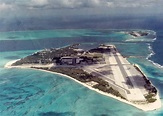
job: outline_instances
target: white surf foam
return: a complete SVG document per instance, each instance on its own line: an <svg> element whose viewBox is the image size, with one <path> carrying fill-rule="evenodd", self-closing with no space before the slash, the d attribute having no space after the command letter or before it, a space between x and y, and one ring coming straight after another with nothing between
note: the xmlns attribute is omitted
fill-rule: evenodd
<svg viewBox="0 0 163 116"><path fill-rule="evenodd" d="M159 68L163 68L163 66L149 59L154 55L155 55L155 53L152 48L151 44L148 43L148 48L150 52L150 53L146 58L146 59ZM158 38L154 38L155 40L154 41Z"/></svg>

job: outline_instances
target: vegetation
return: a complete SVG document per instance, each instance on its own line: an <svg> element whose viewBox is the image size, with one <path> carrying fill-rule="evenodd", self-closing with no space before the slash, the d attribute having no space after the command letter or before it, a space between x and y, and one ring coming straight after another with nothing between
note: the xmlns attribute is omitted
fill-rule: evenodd
<svg viewBox="0 0 163 116"><path fill-rule="evenodd" d="M42 51L40 51L24 58L14 63L13 65L17 65L28 64L39 64L37 63L45 64L52 63L58 61L58 59L62 58L60 57L68 56L72 56L77 55L78 52L74 50L78 45L79 44L76 44L62 48L58 49L46 49Z"/></svg>
<svg viewBox="0 0 163 116"><path fill-rule="evenodd" d="M82 82L89 82L93 81L99 83L101 85L108 85L109 86L107 82L100 78L94 76L88 73L81 69L73 67L72 68L68 67L53 67L47 70L50 70L48 71L56 72L60 73L65 74L72 77L73 78L74 78Z"/></svg>
<svg viewBox="0 0 163 116"><path fill-rule="evenodd" d="M65 56L72 57L79 57L83 59L83 62L89 63L90 64L102 61L104 60L103 57L104 56L100 53L94 53L84 52L86 53L75 50L78 49L78 44L76 44L62 48L56 49L46 49L42 51L37 52L18 61L11 65L15 66L25 64L48 64L52 63L61 64L60 58L61 59L63 57L67 57Z"/></svg>
<svg viewBox="0 0 163 116"><path fill-rule="evenodd" d="M109 85L108 84L104 85L106 84L97 84L92 87L95 88L105 92L108 92Z"/></svg>
<svg viewBox="0 0 163 116"><path fill-rule="evenodd" d="M108 52L112 51L108 48L106 49L100 48L93 48L95 49L90 49L89 52L94 53L100 53Z"/></svg>
<svg viewBox="0 0 163 116"><path fill-rule="evenodd" d="M100 84L96 84L98 85L94 85L93 88L95 88L105 92L109 93L118 97L120 97L124 99L125 99L119 92L115 90L111 87L107 86L109 85Z"/></svg>
<svg viewBox="0 0 163 116"><path fill-rule="evenodd" d="M146 32L140 31L135 32L137 31L131 31L133 32L129 32L129 34L136 37L141 36L146 36L150 33Z"/></svg>
<svg viewBox="0 0 163 116"><path fill-rule="evenodd" d="M60 73L65 74L74 78L82 82L90 82L93 77L93 76L89 74L81 69L77 68L63 67L53 67L47 70L50 70L48 71L56 72Z"/></svg>
<svg viewBox="0 0 163 116"><path fill-rule="evenodd" d="M100 78L94 76L88 73L83 70L78 68L62 67L53 67L49 69L48 68L44 68L32 67L33 68L41 69L50 71L55 72L56 72L68 75L69 76L70 76L75 79L82 82L89 82L93 81L99 83L95 85L92 87L100 90L101 90L101 91L109 93L114 95L118 97L120 97L124 99L120 93L112 88L112 87L109 86L108 82L107 82L104 80Z"/></svg>
<svg viewBox="0 0 163 116"><path fill-rule="evenodd" d="M148 103L152 103L156 101L155 97L154 99L155 95L156 94L150 93L144 97L146 98L146 99Z"/></svg>
<svg viewBox="0 0 163 116"><path fill-rule="evenodd" d="M82 82L90 82L92 81L97 83L99 83L93 86L93 87L102 91L113 94L113 95L122 97L119 92L115 90L109 86L108 82L107 82L101 78L96 77L92 75L77 67L65 67L60 65L68 65L66 64L62 64L61 58L66 56L71 57L78 57L82 59L81 63L82 62L83 62L87 64L98 63L102 63L104 60L103 55L102 53L107 51L107 52L111 50L109 48L107 49L98 48L92 49L88 52L80 51L76 50L78 45L79 44L75 44L73 45L58 49L48 49L35 53L20 60L14 63L13 65L32 64L42 64L55 63L59 66L55 67L47 68L37 67L33 67L31 68L41 69L64 74L70 76L75 79Z"/></svg>
<svg viewBox="0 0 163 116"><path fill-rule="evenodd" d="M156 101L156 99L154 98L149 98L151 99L147 99L148 103L152 103Z"/></svg>

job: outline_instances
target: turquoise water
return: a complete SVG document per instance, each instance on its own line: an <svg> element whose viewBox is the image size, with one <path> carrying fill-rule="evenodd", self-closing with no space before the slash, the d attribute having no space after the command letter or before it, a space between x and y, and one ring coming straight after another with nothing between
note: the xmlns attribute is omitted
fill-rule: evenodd
<svg viewBox="0 0 163 116"><path fill-rule="evenodd" d="M140 65L142 69L149 77L154 84L159 89L161 98L162 98L163 94L163 69L155 65L146 58L152 52L149 46L154 44L153 40L155 36L151 30L151 36L144 38L140 38L135 41L133 37L128 35L121 30L74 30L47 30L37 31L3 32L0 33L0 89L0 115L3 116L70 116L122 116L122 114L125 116L163 116L163 108L155 111L148 112L144 112L133 107L129 105L123 103L116 100L99 94L86 88L71 80L61 76L45 72L35 70L27 69L5 69L4 65L9 61L21 58L33 53L37 51L45 48L56 47L61 47L75 43L81 43L81 47L87 49L94 47L102 43L115 44L120 52L126 57L133 56L133 57L127 59L132 63L136 63ZM161 99L161 100L163 104L163 100Z"/></svg>

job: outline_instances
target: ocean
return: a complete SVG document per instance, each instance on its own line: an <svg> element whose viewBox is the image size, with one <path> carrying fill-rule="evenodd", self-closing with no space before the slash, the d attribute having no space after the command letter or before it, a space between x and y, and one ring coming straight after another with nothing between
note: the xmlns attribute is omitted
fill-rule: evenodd
<svg viewBox="0 0 163 116"><path fill-rule="evenodd" d="M125 32L130 30L119 29L115 30L107 29L56 29L52 30L38 30L10 31L0 32L0 101L0 116L123 116L163 116L163 107L157 110L148 112L144 112L134 107L121 102L116 100L112 98L107 97L88 89L81 85L69 79L62 76L40 71L29 69L7 69L3 67L9 61L22 58L40 50L47 48L57 48L69 45L76 43L80 43L82 48L87 49L98 46L100 44L114 44L122 55L129 58L127 59L133 64L135 63L139 65L147 76L158 89L160 94L161 100L163 104L163 60L163 51L162 53L163 45L163 30L159 29L147 30L150 34L146 37L133 38L132 36L125 33Z"/></svg>

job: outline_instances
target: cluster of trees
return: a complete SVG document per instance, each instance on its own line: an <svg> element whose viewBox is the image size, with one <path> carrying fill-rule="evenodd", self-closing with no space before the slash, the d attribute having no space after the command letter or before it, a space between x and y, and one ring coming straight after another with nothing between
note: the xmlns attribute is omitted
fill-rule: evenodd
<svg viewBox="0 0 163 116"><path fill-rule="evenodd" d="M154 99L155 95L156 94L150 93L144 97L146 98L146 99L148 103L152 103L156 101L155 97Z"/></svg>
<svg viewBox="0 0 163 116"><path fill-rule="evenodd" d="M60 61L61 57L70 56L77 56L83 59L83 62L90 63L90 64L93 63L99 62L104 60L103 57L104 56L100 53L90 53L81 54L81 56L78 56L78 53L81 51L77 51L74 49L78 49L78 44L76 44L62 48L58 49L46 49L33 54L21 59L21 60L18 61L13 64L15 67L15 65L30 64L40 64L38 63L45 64L54 63L54 62L58 64L60 64ZM84 51L82 52L84 53Z"/></svg>
<svg viewBox="0 0 163 116"><path fill-rule="evenodd" d="M53 51L52 50L51 57L55 59L56 58L60 58L66 56L73 56L77 55L78 52L73 49L77 48L73 45L71 46L66 47L58 49L57 49Z"/></svg>
<svg viewBox="0 0 163 116"><path fill-rule="evenodd" d="M28 64L37 64L39 63L46 64L55 62L62 57L67 56L77 55L78 52L74 50L77 46L76 44L62 48L58 49L48 49L41 51L38 52L24 58L23 58L20 60L14 63L13 65L17 65Z"/></svg>
<svg viewBox="0 0 163 116"><path fill-rule="evenodd" d="M131 31L133 32L129 32L129 34L136 37L141 36L146 36L150 33L141 31L135 32L137 31Z"/></svg>
<svg viewBox="0 0 163 116"><path fill-rule="evenodd" d="M94 53L92 52L101 53L110 52L112 50L109 48L105 49L101 48L93 48L95 49L90 49L89 52Z"/></svg>
<svg viewBox="0 0 163 116"><path fill-rule="evenodd" d="M135 67L143 76L143 78L146 83L144 86L149 92L151 94L155 94L156 95L157 94L157 90L156 87L153 86L151 82L144 74L139 68L140 67L135 66ZM149 99L146 101L156 101L153 99ZM147 98L149 98L148 95Z"/></svg>
<svg viewBox="0 0 163 116"><path fill-rule="evenodd" d="M105 92L109 93L118 97L120 97L124 99L124 98L119 92L115 90L111 87L107 85L103 84L96 84L98 85L94 85L93 88L95 88Z"/></svg>
<svg viewBox="0 0 163 116"><path fill-rule="evenodd" d="M72 77L73 78L74 78L82 82L90 82L94 77L90 74L89 74L81 69L77 68L63 67L53 67L47 70L50 70L48 71L56 72L60 73L65 74Z"/></svg>

